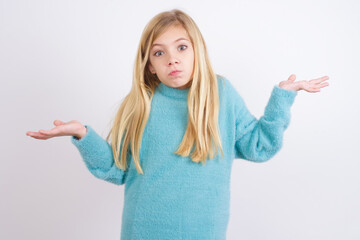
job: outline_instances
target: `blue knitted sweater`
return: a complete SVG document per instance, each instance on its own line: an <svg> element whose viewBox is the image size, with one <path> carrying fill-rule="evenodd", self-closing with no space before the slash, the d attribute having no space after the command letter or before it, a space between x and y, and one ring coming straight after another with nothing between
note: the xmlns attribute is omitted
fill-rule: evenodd
<svg viewBox="0 0 360 240"><path fill-rule="evenodd" d="M118 185L125 184L123 213L121 231L121 240L221 240L226 239L226 233L229 217L230 195L230 176L233 159L239 158L257 162L263 162L274 156L282 146L283 134L290 121L290 109L298 92L283 89L275 85L263 115L260 119L255 118L248 110L243 100L229 80L218 76L219 98L220 102L219 117L219 125L224 157L220 153L214 158L206 161L205 165L191 161L190 157L182 157L174 154L184 135L188 121L187 98L189 89L175 89L161 83L156 89L151 104L151 112L146 126L144 130L139 156L144 175L138 174L129 151L129 168L124 172L114 164L112 149L108 142L98 135L91 126L87 125L87 133L81 140L71 136L71 141L78 149L88 169L95 177Z"/></svg>

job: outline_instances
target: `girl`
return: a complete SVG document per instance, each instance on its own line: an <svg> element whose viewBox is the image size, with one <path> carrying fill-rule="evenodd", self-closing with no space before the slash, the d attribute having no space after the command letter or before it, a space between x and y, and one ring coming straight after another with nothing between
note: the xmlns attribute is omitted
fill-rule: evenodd
<svg viewBox="0 0 360 240"><path fill-rule="evenodd" d="M131 91L122 102L106 140L99 136L92 127L74 120L66 123L59 120L54 121L54 129L26 133L35 139L46 139L59 136L71 136L71 141L78 149L89 171L98 178L119 185L125 184L124 201L121 236L121 240L134 239L177 239L216 240L225 239L229 216L230 192L230 176L233 159L239 158L261 163L274 156L282 146L283 134L290 121L290 108L299 90L315 92L328 85L326 76L308 81L296 81L294 75L274 86L263 116L258 120L249 112L240 96L229 80L213 72L204 40L195 22L184 12L175 9L157 15L148 23L142 34L136 58Z"/></svg>

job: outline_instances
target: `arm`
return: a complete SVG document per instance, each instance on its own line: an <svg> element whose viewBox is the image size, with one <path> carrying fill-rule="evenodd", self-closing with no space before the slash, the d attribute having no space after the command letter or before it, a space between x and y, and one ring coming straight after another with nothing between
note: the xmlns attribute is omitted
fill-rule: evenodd
<svg viewBox="0 0 360 240"><path fill-rule="evenodd" d="M283 134L290 122L290 110L298 91L303 90L312 93L317 93L323 88L329 86L327 81L329 77L325 76L307 81L308 80L295 81L297 75L293 74L287 79L289 80L282 81L276 86L274 88L269 101L266 107L264 115L258 120L250 114L241 98L233 88L232 91L235 96L237 109L238 109L236 125L235 157L258 162L266 161L276 154L281 149L283 138Z"/></svg>
<svg viewBox="0 0 360 240"><path fill-rule="evenodd" d="M87 129L87 134L80 139L72 135L71 139L72 143L76 146L79 151L82 158L90 172L96 177L103 180L113 183L117 185L121 185L125 183L126 176L127 172L120 169L115 165L114 160L112 149L109 143L101 137L89 126L85 125Z"/></svg>
<svg viewBox="0 0 360 240"><path fill-rule="evenodd" d="M290 121L290 108L293 103L297 93L296 91L283 89L278 86L274 86L271 96L267 105L263 116L258 120L249 112L243 100L235 90L232 91L234 95L236 116L235 149L235 158L242 158L250 161L259 162L263 162L268 160L276 154L281 149L283 138L283 133L288 126Z"/></svg>

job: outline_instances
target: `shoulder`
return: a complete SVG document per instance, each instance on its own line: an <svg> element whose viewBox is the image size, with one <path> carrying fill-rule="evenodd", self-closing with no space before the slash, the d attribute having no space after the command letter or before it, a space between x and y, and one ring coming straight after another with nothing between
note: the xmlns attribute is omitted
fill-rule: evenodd
<svg viewBox="0 0 360 240"><path fill-rule="evenodd" d="M220 98L226 98L238 101L242 101L242 99L238 92L234 86L229 79L219 74L217 74L217 79L219 95Z"/></svg>
<svg viewBox="0 0 360 240"><path fill-rule="evenodd" d="M219 74L216 74L217 79L217 83L219 91L219 94L222 90L223 92L225 88L228 84L229 80L223 76Z"/></svg>

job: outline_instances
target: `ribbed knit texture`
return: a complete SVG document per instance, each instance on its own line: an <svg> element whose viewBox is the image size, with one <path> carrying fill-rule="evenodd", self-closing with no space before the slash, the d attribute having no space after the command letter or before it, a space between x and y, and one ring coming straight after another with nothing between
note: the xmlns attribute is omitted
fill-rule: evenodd
<svg viewBox="0 0 360 240"><path fill-rule="evenodd" d="M188 121L187 98L189 89L180 89L172 88L161 83L156 89L151 105L151 112L144 132L139 156L144 175L137 173L131 154L128 152L129 169L125 172L117 168L114 162L111 146L88 125L86 125L88 132L81 140L71 136L71 141L78 149L89 171L96 177L118 185L125 184L124 203L122 221L121 240L225 240L229 217L230 195L230 176L233 159L240 158L256 162L262 162L268 160L276 154L282 146L283 134L290 121L290 109L298 92L282 89L275 84L263 116L258 120L249 112L243 100L228 79L218 77L219 96L220 98L219 125L224 155L222 159L220 152L215 159L208 159L205 165L192 162L190 157L182 157L174 154L178 147L184 135Z"/></svg>

